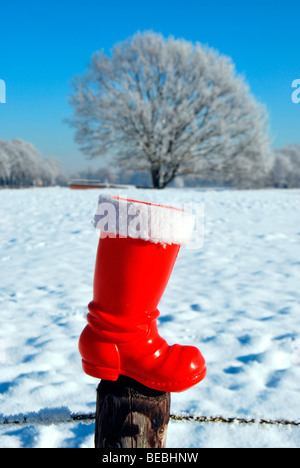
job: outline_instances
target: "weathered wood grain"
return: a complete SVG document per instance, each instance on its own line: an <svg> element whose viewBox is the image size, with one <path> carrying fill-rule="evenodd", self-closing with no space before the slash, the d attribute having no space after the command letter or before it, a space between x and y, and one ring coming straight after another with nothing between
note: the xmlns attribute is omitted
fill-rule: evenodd
<svg viewBox="0 0 300 468"><path fill-rule="evenodd" d="M97 390L96 418L95 425L95 448L164 448L166 443L167 428L170 416L170 393L153 390L140 384L134 380L124 377L120 377L117 382L101 380Z"/></svg>

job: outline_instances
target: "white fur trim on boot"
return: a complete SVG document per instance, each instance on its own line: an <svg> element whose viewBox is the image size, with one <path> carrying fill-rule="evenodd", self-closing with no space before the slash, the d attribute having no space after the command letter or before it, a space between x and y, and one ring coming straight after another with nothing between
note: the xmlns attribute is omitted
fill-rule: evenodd
<svg viewBox="0 0 300 468"><path fill-rule="evenodd" d="M187 244L191 237L193 231L195 220L193 214L173 207L154 204L103 194L99 198L97 211L94 220L94 226L100 233L100 237L116 237L116 235L124 238L129 237L157 243L170 244Z"/></svg>

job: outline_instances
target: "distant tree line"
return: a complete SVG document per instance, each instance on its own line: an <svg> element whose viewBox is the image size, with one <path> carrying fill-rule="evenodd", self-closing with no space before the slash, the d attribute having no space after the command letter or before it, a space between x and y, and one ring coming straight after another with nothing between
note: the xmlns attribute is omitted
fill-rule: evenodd
<svg viewBox="0 0 300 468"><path fill-rule="evenodd" d="M203 170L202 174L194 173L191 171L174 179L169 186L174 186L179 188L186 187L204 187L217 186L237 188L241 189L272 188L300 188L300 145L295 144L286 146L269 152L267 157L263 158L259 170L243 171L243 167L241 166L231 174L222 171L210 172ZM91 180L98 180L106 183L129 184L142 187L153 187L151 177L148 171L140 171L132 169L125 171L117 167L114 162L112 165L98 169L88 169L73 175L77 178Z"/></svg>
<svg viewBox="0 0 300 468"><path fill-rule="evenodd" d="M249 171L246 163L244 169L241 163L232 172L222 171L207 171L204 167L201 174L191 170L175 178L169 185L177 188L190 187L221 186L244 189L271 187L280 188L300 188L300 144L285 146L270 152L261 161L260 165ZM41 186L68 185L68 177L62 172L60 160L54 158L43 158L33 145L20 139L14 139L10 141L0 140L0 187L15 188ZM97 169L88 169L73 174L70 178L92 179L107 183L127 184L142 187L153 187L150 171L144 171L134 167L127 170L117 165L115 161L108 166Z"/></svg>
<svg viewBox="0 0 300 468"><path fill-rule="evenodd" d="M60 161L55 158L47 158L43 159L38 151L31 143L23 141L22 139L17 138L10 141L0 140L0 187L7 187L16 188L38 186L67 185L67 176L62 172Z"/></svg>

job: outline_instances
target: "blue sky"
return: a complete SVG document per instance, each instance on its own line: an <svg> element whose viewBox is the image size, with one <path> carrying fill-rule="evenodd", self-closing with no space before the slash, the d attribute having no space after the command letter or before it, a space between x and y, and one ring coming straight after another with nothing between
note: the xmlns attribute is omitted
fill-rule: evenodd
<svg viewBox="0 0 300 468"><path fill-rule="evenodd" d="M115 43L125 39L138 31L149 30L208 45L231 57L239 74L243 74L257 100L265 104L270 116L269 124L273 148L292 143L300 143L300 105L291 101L293 79L300 79L300 50L299 46L300 16L300 1L252 0L203 1L199 0L51 0L0 0L0 78L6 82L6 104L0 104L0 139L9 139L17 137L33 143L44 156L51 156L61 158L65 171L70 172L88 167L96 167L101 163L98 159L92 163L81 154L73 140L73 130L62 121L72 113L66 99L71 90L69 83L75 73L83 73L93 52L103 48L107 53Z"/></svg>

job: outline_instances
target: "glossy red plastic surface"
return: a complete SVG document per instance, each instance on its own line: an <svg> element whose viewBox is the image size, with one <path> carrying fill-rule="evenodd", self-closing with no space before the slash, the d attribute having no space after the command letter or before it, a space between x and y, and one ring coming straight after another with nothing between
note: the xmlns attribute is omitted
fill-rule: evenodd
<svg viewBox="0 0 300 468"><path fill-rule="evenodd" d="M150 388L172 392L184 391L199 382L205 377L206 371L204 358L198 349L192 346L169 345L158 333L156 320L159 315L157 308L166 287L175 263L180 247L174 244L170 245L157 244L138 239L113 237L100 239L97 253L94 282L94 299L89 305L88 324L82 332L79 342L79 348L82 358L83 369L87 374L100 379L117 380L120 375L125 375L134 379Z"/></svg>

